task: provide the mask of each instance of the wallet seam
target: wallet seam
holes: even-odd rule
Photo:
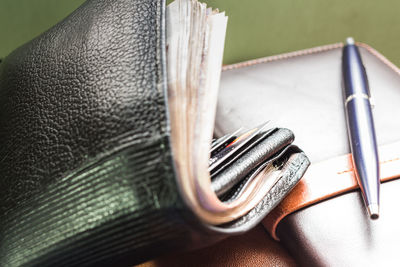
[[[223,66],[222,71],[226,71],[231,70],[247,67],[264,63],[273,62],[281,60],[284,60],[292,58],[320,53],[330,51],[335,49],[342,48],[344,44],[341,42],[337,43],[305,49],[287,53],[264,57],[232,64],[226,65]],[[372,55],[388,67],[398,75],[400,76],[400,69],[394,64],[384,56],[375,49],[367,44],[360,42],[356,42],[357,45],[365,49]]]

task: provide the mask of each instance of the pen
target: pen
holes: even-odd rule
[[[378,152],[370,100],[371,96],[366,72],[358,49],[354,42],[353,38],[350,37],[346,39],[346,43],[343,49],[342,60],[343,88],[344,103],[347,122],[347,126],[349,138],[353,161],[355,168],[357,180],[362,192],[363,199],[371,218],[375,219],[379,217],[379,194],[380,188]]]

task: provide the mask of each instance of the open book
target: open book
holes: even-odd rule
[[[285,129],[267,129],[268,124],[261,125],[249,131],[239,131],[216,140],[212,144],[214,121],[216,109],[227,21],[226,13],[215,10],[195,0],[176,0],[167,7],[167,52],[168,92],[172,137],[172,146],[179,183],[186,202],[205,223],[218,224],[230,222],[246,214],[258,204],[281,177],[283,164],[276,164],[273,159],[294,140],[291,132]],[[273,146],[270,141],[276,138],[280,138],[278,145]]]

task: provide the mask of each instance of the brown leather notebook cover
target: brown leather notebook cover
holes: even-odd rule
[[[400,201],[400,180],[396,180],[400,175],[400,124],[398,120],[400,116],[400,70],[370,46],[358,43],[367,72],[373,97],[375,102],[374,116],[380,156],[382,185],[381,190],[381,218],[372,222],[368,217],[355,181],[351,161],[348,155],[349,151],[342,97],[341,80],[341,53],[342,43],[330,45],[226,66],[223,73],[219,98],[216,129],[218,134],[229,132],[241,126],[256,125],[273,117],[272,125],[293,129],[296,134],[296,143],[303,148],[313,163],[305,176],[289,196],[264,220],[264,224],[273,237],[280,240],[300,264],[307,266],[381,266],[393,265],[400,262],[397,250],[400,236],[398,205]]]

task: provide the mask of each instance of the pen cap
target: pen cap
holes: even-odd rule
[[[356,45],[354,44],[348,44],[344,46],[342,54],[342,67],[344,98],[346,99],[350,96],[356,94],[362,94],[367,95],[370,99],[370,93],[368,81],[366,71],[364,67],[360,53]]]

